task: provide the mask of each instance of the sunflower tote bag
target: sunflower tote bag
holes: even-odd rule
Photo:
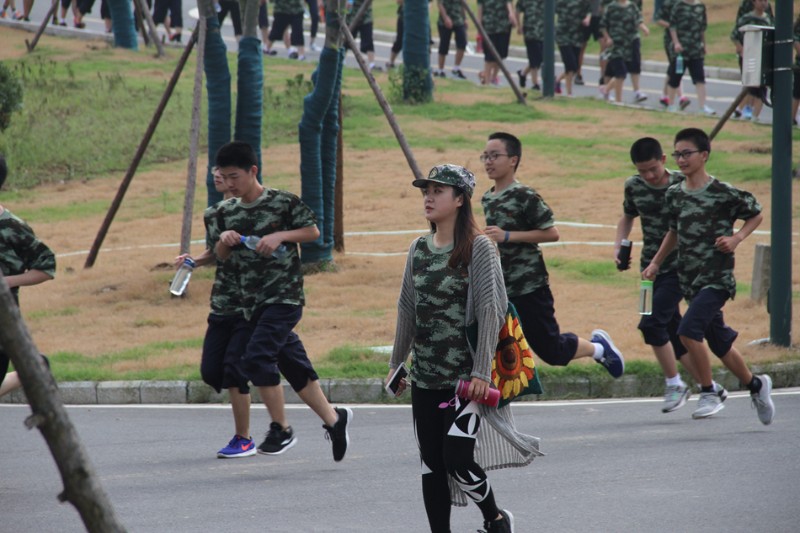
[[[498,341],[492,363],[492,371],[491,376],[494,384],[501,393],[501,397],[498,407],[503,407],[519,396],[530,394],[542,394],[543,390],[535,364],[533,351],[526,341],[516,309],[509,301],[504,323],[498,335]],[[465,328],[467,339],[474,352],[477,344],[478,326],[475,322]]]

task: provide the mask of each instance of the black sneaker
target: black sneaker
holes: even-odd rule
[[[352,409],[348,408],[337,408],[334,408],[338,415],[338,419],[333,427],[323,424],[323,428],[327,431],[325,438],[331,441],[334,461],[338,462],[344,458],[349,442],[349,437],[347,429],[349,424],[353,417]]]
[[[514,521],[513,516],[508,510],[503,509],[499,511],[502,519],[489,522],[484,521],[484,530],[479,530],[479,533],[514,533]]]
[[[540,85],[538,83],[534,83],[532,87],[533,90],[540,91],[541,89]]]
[[[517,74],[519,79],[519,85],[521,88],[525,88],[526,84],[526,80],[527,76],[522,73],[522,70],[517,70]]]
[[[258,453],[268,455],[277,455],[281,454],[295,445],[297,441],[290,426],[285,429],[277,422],[272,422],[264,440],[258,447]]]
[[[585,83],[581,74],[577,74],[577,75],[575,78],[575,84],[578,85],[585,85]]]
[[[463,80],[467,79],[466,77],[460,69],[453,69],[452,72],[452,76],[457,79],[461,79]]]

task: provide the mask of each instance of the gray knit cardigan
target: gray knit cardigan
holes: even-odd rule
[[[472,258],[469,268],[469,284],[466,309],[466,324],[478,323],[477,352],[472,352],[473,364],[471,376],[491,382],[491,364],[508,305],[498,251],[494,243],[483,234],[475,238]],[[544,454],[539,451],[539,438],[517,432],[509,405],[498,409],[480,405],[480,414],[486,422],[479,433],[474,457],[484,470],[526,466],[536,457]],[[411,244],[407,258],[398,304],[398,316],[393,351],[389,366],[395,368],[408,357],[415,337],[415,314],[416,296],[413,281],[413,255],[420,236]],[[467,499],[451,478],[451,498],[454,505],[466,505]]]

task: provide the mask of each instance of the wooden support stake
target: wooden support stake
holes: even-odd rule
[[[29,43],[27,39],[25,41],[27,49],[29,53],[33,51],[40,37],[45,30],[50,20],[54,15],[56,11],[59,4],[59,0],[53,0],[52,4],[47,14],[44,18],[39,28],[32,41]]]
[[[147,25],[151,40],[152,40],[156,47],[157,51],[157,57],[163,57],[165,54],[164,49],[161,42],[158,38],[156,27],[149,9],[144,0],[134,0]]]
[[[761,303],[768,295],[770,289],[771,255],[771,246],[766,244],[755,244],[755,250],[753,272],[753,277],[751,287],[751,300]]]
[[[709,140],[713,140],[714,138],[720,131],[731,115],[748,93],[748,87],[743,87],[742,90],[723,114],[709,135]]]
[[[91,268],[94,264],[105,237],[121,204],[127,190],[141,161],[176,85],[182,71],[194,46],[198,33],[199,26],[194,31],[189,42],[185,48],[181,57],[165,90],[148,127],[142,139],[131,163],[123,179],[92,246],[85,262],[84,268]]]

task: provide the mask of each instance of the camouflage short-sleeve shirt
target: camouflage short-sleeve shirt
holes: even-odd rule
[[[524,15],[523,22],[523,33],[526,40],[531,40],[544,41],[544,0],[518,0],[516,6],[516,10]]]
[[[712,177],[706,186],[697,190],[686,190],[684,182],[671,186],[667,191],[665,198],[669,215],[669,227],[678,234],[678,272],[681,289],[685,298],[690,301],[702,288],[716,288],[728,291],[733,299],[736,289],[734,274],[734,254],[724,254],[716,249],[715,242],[718,237],[732,235],[735,220],[747,220],[761,213],[761,206],[751,193],[736,188],[730,184],[721,182]]]
[[[701,3],[689,3],[684,0],[678,0],[671,9],[669,22],[670,28],[675,30],[679,41],[683,48],[682,56],[687,59],[701,59],[705,57],[704,42],[704,36],[707,26],[706,6]]]
[[[448,266],[453,247],[435,248],[432,234],[418,239],[413,256],[412,273],[415,292],[415,319],[416,333],[413,346],[412,378],[418,386],[428,389],[453,388],[458,379],[468,380],[473,366],[472,358],[467,344],[465,331],[467,295],[469,284],[468,270],[466,266],[454,269]]]
[[[771,15],[766,12],[761,16],[756,15],[754,12],[749,12],[738,18],[732,30],[730,37],[732,41],[743,44],[744,37],[744,33],[739,30],[742,26],[749,25],[774,26],[774,21]]]
[[[482,23],[487,34],[494,34],[503,33],[509,31],[511,27],[509,17],[508,4],[511,3],[510,0],[478,0],[478,5],[482,7]]]
[[[628,61],[633,60],[633,44],[638,35],[638,27],[644,21],[640,10],[632,1],[624,5],[614,2],[607,6],[600,21],[600,28],[606,30],[613,41],[613,45],[608,51],[608,58],[619,58]]]
[[[459,26],[463,26],[465,22],[463,6],[461,0],[438,0],[437,3],[443,5],[445,11],[450,18],[454,27]],[[444,26],[444,22],[440,12],[437,22],[437,25]]]
[[[364,4],[364,0],[354,0],[353,6],[350,11],[349,10],[346,17],[346,21],[349,25],[353,20],[363,4]],[[373,22],[373,10],[372,3],[370,3],[365,12],[359,24],[359,25],[368,24]]]
[[[233,315],[241,313],[240,304],[240,295],[232,261],[216,261],[215,276],[210,297],[211,313],[219,315]],[[220,232],[217,223],[217,213],[219,203],[206,209],[204,213],[204,222],[206,230],[206,247],[213,251],[219,239]]]
[[[581,47],[584,41],[584,37],[582,21],[587,15],[591,13],[591,5],[589,0],[557,0],[555,8],[557,17],[556,30],[556,43],[560,46],[572,46]]]
[[[664,1],[659,11],[656,15],[656,20],[663,21],[669,24],[672,8],[678,0],[664,0]],[[664,28],[663,42],[664,48],[669,58],[671,59],[673,53],[669,28]]]
[[[487,224],[495,226],[507,231],[519,231],[544,230],[554,226],[553,212],[535,190],[516,181],[511,186],[496,194],[493,189],[486,192],[481,200]],[[508,297],[516,297],[530,293],[548,284],[548,274],[539,244],[513,242],[515,243],[498,243],[501,259],[501,263]]]
[[[47,245],[38,239],[29,225],[6,209],[0,212],[0,268],[4,276],[19,275],[31,270],[39,270],[51,276],[55,276],[56,266],[56,259],[54,254]],[[18,304],[19,287],[11,288],[12,295]]]
[[[276,14],[294,14],[303,13],[304,9],[303,4],[303,0],[273,0],[274,6],[273,12]]]
[[[669,182],[661,187],[652,186],[638,175],[631,176],[625,181],[624,190],[623,213],[630,218],[641,217],[641,224],[643,236],[643,246],[640,256],[640,270],[646,268],[657,252],[663,240],[669,229],[669,214],[665,202],[665,194],[669,187],[685,179],[681,173],[669,171]],[[660,267],[660,273],[676,270],[677,250],[671,253],[663,262]]]
[[[304,305],[303,280],[297,243],[284,242],[288,253],[281,258],[263,256],[241,245],[235,247],[227,261],[232,263],[240,293],[242,309],[248,320],[254,311],[265,305],[274,304]],[[292,193],[265,188],[261,196],[249,205],[237,198],[224,201],[219,206],[217,220],[220,234],[227,230],[234,230],[244,236],[254,235],[261,237],[279,231],[298,229],[316,225],[316,218],[311,209]]]

